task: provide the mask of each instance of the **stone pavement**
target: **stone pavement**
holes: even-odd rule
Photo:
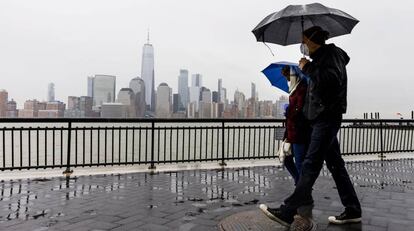
[[[259,203],[272,203],[277,206],[293,190],[293,182],[286,171],[278,166],[217,170],[194,170],[175,172],[165,172],[153,174],[145,173],[137,173],[114,175],[81,176],[67,180],[63,177],[41,179],[0,181],[0,230],[143,230],[186,230],[218,230],[218,225],[224,218],[239,212],[256,211]],[[348,163],[347,167],[354,182],[363,207],[363,224],[340,226],[328,225],[327,216],[342,212],[342,207],[334,184],[325,167],[314,188],[315,209],[313,213],[318,224],[318,230],[363,230],[367,231],[396,230],[414,230],[414,160],[403,160],[359,162]]]

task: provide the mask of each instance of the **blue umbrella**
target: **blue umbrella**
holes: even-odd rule
[[[300,78],[308,79],[308,77],[304,75],[301,71],[298,66],[298,64],[287,62],[277,62],[271,64],[262,71],[262,72],[268,79],[272,85],[278,88],[287,93],[289,93],[289,88],[288,83],[286,79],[282,74],[281,71],[282,71],[283,67],[288,66],[294,69],[297,74]]]

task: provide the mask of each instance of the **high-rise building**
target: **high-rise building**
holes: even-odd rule
[[[193,74],[192,77],[192,81],[191,86],[189,90],[190,97],[189,103],[194,103],[194,109],[196,113],[199,111],[199,103],[201,99],[202,78],[202,75],[200,74]]]
[[[47,102],[46,104],[46,108],[44,109],[39,109],[38,112],[38,117],[43,118],[57,118],[64,117],[65,110],[66,106],[63,102],[55,101],[51,102]]]
[[[0,90],[0,117],[6,117],[7,113],[8,94],[9,93],[5,90]]]
[[[277,101],[276,99],[275,108],[273,114],[273,116],[277,119],[283,119],[285,118],[284,114],[288,104],[289,104],[289,98],[286,96],[281,96]]]
[[[199,117],[202,118],[211,118],[212,116],[212,103],[211,98],[212,98],[210,90],[204,87],[201,93],[201,100],[200,104]]]
[[[52,102],[55,101],[55,87],[54,83],[49,83],[48,86],[48,93],[47,98],[48,102]]]
[[[12,100],[7,103],[7,112],[6,117],[10,118],[14,118],[18,117],[17,103],[12,99]]]
[[[180,102],[182,102],[180,96],[180,94],[173,94],[173,113],[178,113],[176,112],[181,111],[182,108],[181,107],[182,103]]]
[[[132,89],[135,94],[135,103],[136,113],[136,117],[144,117],[145,115],[146,110],[145,93],[145,83],[141,78],[137,77],[131,80],[129,86]]]
[[[239,111],[239,117],[245,117],[245,95],[241,92],[237,90],[236,91],[234,95],[234,106],[236,106],[238,111]]]
[[[101,117],[104,118],[126,118],[128,113],[126,111],[126,106],[121,103],[103,103],[101,109]]]
[[[165,83],[162,83],[158,86],[157,91],[156,111],[156,116],[159,118],[169,118],[171,115],[171,101],[172,91],[170,87]]]
[[[94,114],[92,110],[93,104],[93,98],[88,96],[82,96],[80,97],[79,108],[81,112],[81,116],[84,117],[97,117],[100,115],[98,114]]]
[[[256,87],[255,83],[251,83],[251,98],[255,100],[257,100],[256,97],[257,96],[256,91]]]
[[[87,78],[87,96],[92,97],[93,97],[94,81],[94,77],[90,76],[88,77]]]
[[[149,35],[148,33],[147,43],[143,45],[142,61],[141,72],[141,76],[145,83],[145,101],[147,106],[147,110],[154,111],[155,101],[155,96],[154,75],[154,50],[152,44],[150,44],[149,39]]]
[[[88,93],[92,93],[93,101],[93,106],[99,107],[100,106],[104,103],[110,103],[115,101],[116,76],[108,75],[96,75],[93,77],[88,77]],[[89,92],[89,87],[92,87],[92,92]]]
[[[223,102],[222,91],[222,79],[218,79],[218,101],[216,102]]]
[[[221,102],[219,100],[219,93],[217,91],[213,91],[212,94],[212,102],[217,103]]]
[[[20,109],[18,113],[18,116],[21,118],[29,118],[38,117],[38,113],[39,109],[45,109],[45,104],[44,106],[40,104],[41,103],[36,100],[26,100],[24,104],[24,105],[23,109]]]
[[[188,76],[188,70],[182,69],[180,70],[180,74],[178,78],[178,93],[180,97],[181,103],[184,107],[184,111],[185,110],[189,101],[189,95]]]
[[[118,94],[117,101],[118,103],[122,103],[125,107],[126,113],[126,117],[132,118],[136,117],[136,110],[135,95],[134,91],[130,88],[121,88]]]
[[[202,85],[203,87],[202,82],[202,75],[200,74],[193,74],[192,77],[192,86],[199,87],[201,90]]]

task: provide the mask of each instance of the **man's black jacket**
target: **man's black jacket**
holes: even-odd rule
[[[319,116],[338,116],[346,112],[347,104],[347,77],[346,66],[349,62],[350,58],[341,48],[337,47],[333,44],[326,44],[328,45],[323,45],[311,55],[312,61],[308,63],[304,66],[303,71],[306,75],[310,77],[307,94],[303,111],[305,116],[310,120],[314,120]]]

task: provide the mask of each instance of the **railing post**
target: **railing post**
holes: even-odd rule
[[[67,163],[66,170],[62,173],[68,177],[73,173],[73,170],[70,169],[70,164],[71,148],[71,128],[72,122],[68,122],[68,129],[67,152]]]
[[[386,156],[384,154],[383,136],[383,124],[381,120],[380,122],[380,154],[379,156],[381,161],[383,161]]]
[[[151,170],[155,170],[156,169],[154,160],[154,156],[155,152],[154,154],[155,138],[155,122],[153,122],[155,121],[151,122],[151,132],[152,130],[151,135],[151,156],[150,165],[149,169]]]
[[[222,125],[222,129],[221,127],[222,133],[222,143],[221,147],[222,145],[221,159],[220,166],[224,167],[224,166],[228,165],[225,162],[225,136],[224,138],[225,130],[225,123],[223,120]]]

